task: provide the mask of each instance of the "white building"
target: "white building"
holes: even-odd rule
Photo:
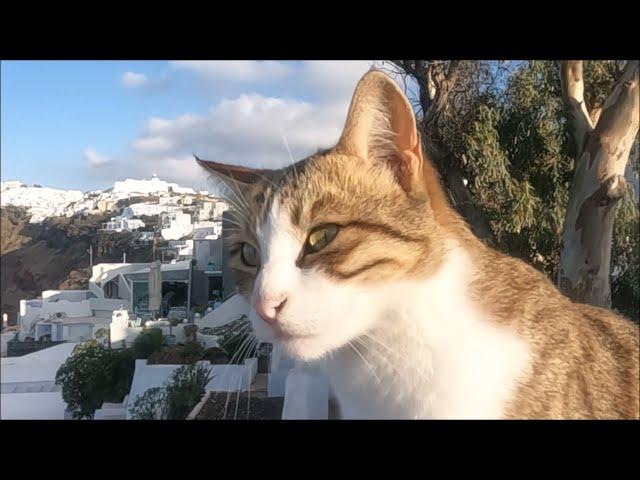
[[[14,180],[16,181],[5,181],[1,182],[1,191],[3,192],[7,190],[19,188],[24,187],[26,187],[26,185],[20,181]]]
[[[155,232],[151,231],[136,231],[135,241],[141,244],[144,244],[153,242],[155,234]]]
[[[79,201],[83,199],[83,193],[76,190],[63,190],[44,187],[30,187],[21,185],[17,186],[19,182],[2,182],[2,191],[0,197],[0,206],[13,205],[27,208],[31,216],[30,223],[38,223],[51,216],[63,216],[67,207],[70,203]]]
[[[257,358],[244,359],[243,364],[239,365],[232,364],[212,365],[207,361],[201,361],[197,363],[209,368],[211,379],[205,388],[205,392],[226,392],[247,391],[255,379],[257,372]],[[126,419],[132,419],[129,409],[133,403],[147,391],[152,388],[164,386],[171,378],[172,374],[183,365],[149,365],[145,359],[137,359],[135,369],[127,404],[122,406],[126,411]]]
[[[153,194],[175,192],[173,193],[195,194],[195,189],[181,187],[175,183],[171,183],[161,180],[155,175],[149,180],[141,180],[127,179],[123,181],[116,181],[114,184],[113,191],[115,194],[122,193],[132,196],[137,195],[148,195]]]
[[[220,200],[217,200],[214,207],[214,220],[222,220],[222,217],[223,213],[229,209],[229,205],[225,202]]]
[[[102,263],[94,266],[89,285],[90,290],[104,296],[104,299],[124,303],[124,308],[136,314],[145,312],[148,308],[149,294],[149,283],[150,263]],[[171,307],[186,306],[190,293],[191,283],[191,264],[190,260],[161,264],[161,275],[163,300],[165,309]],[[114,307],[108,312],[110,317]]]
[[[88,290],[53,290],[43,291],[42,298],[20,301],[20,309],[18,319],[20,328],[19,340],[23,341],[28,337],[39,340],[78,342],[94,338],[104,338],[104,334],[109,331],[114,310],[122,309],[130,312],[134,315],[144,315],[148,313],[150,263],[102,263],[94,266]],[[187,304],[191,294],[191,261],[186,261],[161,264],[162,299],[161,314],[165,314],[171,309],[181,307],[187,310]]]
[[[178,260],[187,260],[193,257],[193,249],[194,239],[187,239],[185,240],[169,240],[168,245],[169,249],[172,249]]]
[[[41,299],[20,300],[19,323],[20,327],[19,340],[25,340],[28,336],[38,341],[44,338],[55,341],[79,342],[93,338],[99,333],[100,329],[107,330],[111,319],[111,312],[123,305],[129,306],[129,302],[124,299],[117,299],[104,298],[104,294],[101,289],[95,288],[91,290],[53,290],[43,291]]]
[[[0,358],[0,419],[32,420],[41,419],[61,420],[71,418],[66,411],[67,406],[63,399],[59,386],[55,385],[55,377],[59,368],[71,354],[76,345],[75,343],[65,343],[19,357]]]
[[[222,235],[222,227],[223,229],[222,221],[199,221],[193,225],[193,239],[207,239],[214,240],[218,238]]]
[[[163,195],[159,197],[158,204],[164,207],[169,206],[178,206],[178,198],[174,196],[170,195],[166,194],[168,195]]]
[[[109,222],[103,223],[102,230],[116,232],[124,232],[122,231],[130,232],[145,227],[145,223],[141,219],[128,218],[124,216],[118,216],[112,218]]]
[[[173,212],[169,213],[161,214],[161,235],[166,240],[177,240],[191,234],[193,230],[191,215],[183,212]]]
[[[174,211],[180,208],[161,202],[158,204],[147,203],[143,202],[144,203],[136,203],[124,208],[121,215],[122,217],[129,218],[139,217],[143,215],[148,216],[154,216],[161,215],[162,213]]]

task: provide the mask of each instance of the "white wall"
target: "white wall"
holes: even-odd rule
[[[175,216],[171,221],[169,228],[162,228],[161,232],[162,236],[165,240],[176,240],[192,233],[193,229],[193,226],[191,222],[191,215],[181,212],[176,212],[170,215]]]
[[[85,324],[74,324],[68,325],[68,331],[66,340],[70,342],[79,342],[88,340],[93,338],[94,325],[89,323]]]
[[[67,406],[63,399],[61,392],[38,392],[34,393],[26,393],[4,394],[0,394],[0,420],[64,420]]]
[[[54,316],[58,313],[63,313],[67,317],[92,317],[91,300],[76,301],[62,300],[51,302],[45,299],[41,301],[34,301],[20,300],[20,313],[19,320],[22,332],[25,334],[29,326],[41,319],[47,319],[51,316]],[[80,295],[76,291],[75,296]]]
[[[240,365],[224,364],[226,365],[212,365],[211,370],[212,378],[206,388],[207,391],[236,392],[239,390],[243,391],[247,391],[255,379],[257,371],[257,358],[245,359],[244,364]]]
[[[282,420],[328,420],[329,385],[327,377],[318,369],[308,365],[300,364],[289,373],[286,380],[285,395],[282,416]]]
[[[5,357],[7,355],[7,351],[8,347],[7,342],[13,338],[15,336],[15,332],[6,332],[8,333],[4,333],[0,334],[0,355],[1,357]]]
[[[128,300],[122,299],[92,298],[90,301],[90,310],[97,310],[108,311],[108,317],[111,317],[111,313],[115,310],[120,309],[121,304],[124,309],[129,309],[130,305]],[[122,294],[122,293],[119,287],[119,293]]]
[[[75,301],[80,301],[87,300],[88,290],[46,290],[42,292],[42,298],[45,302],[47,299],[52,300],[56,297],[58,300]]]

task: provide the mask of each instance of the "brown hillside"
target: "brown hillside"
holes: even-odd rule
[[[37,298],[43,290],[54,289],[81,289],[86,288],[90,276],[88,247],[93,244],[93,263],[122,261],[123,251],[127,253],[127,262],[143,262],[150,261],[152,255],[151,248],[132,249],[132,235],[128,233],[106,233],[98,232],[102,222],[107,221],[109,216],[71,217],[57,217],[48,219],[41,224],[29,224],[25,210],[17,207],[2,207],[1,211],[1,234],[2,240],[0,258],[1,312],[9,314],[9,324],[15,324],[20,299]]]

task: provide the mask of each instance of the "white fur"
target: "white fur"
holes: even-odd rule
[[[258,293],[285,294],[287,301],[278,319],[280,327],[289,334],[300,337],[282,341],[282,346],[290,355],[303,360],[325,358],[326,371],[340,404],[343,418],[501,418],[507,401],[513,396],[519,378],[526,373],[529,362],[529,346],[512,332],[492,324],[468,300],[466,290],[472,271],[472,260],[462,247],[453,244],[441,269],[428,279],[418,282],[383,283],[378,286],[352,286],[333,281],[316,271],[302,271],[295,264],[304,240],[296,235],[285,213],[281,211],[276,198],[268,221],[259,228],[262,268],[256,280],[252,301]],[[272,329],[252,311],[250,315],[257,336],[267,341],[277,340]]]

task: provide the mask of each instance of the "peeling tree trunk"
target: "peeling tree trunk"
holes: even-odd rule
[[[610,278],[612,233],[617,202],[624,195],[627,185],[623,175],[639,128],[639,74],[638,61],[628,62],[622,75],[600,111],[588,113],[583,96],[582,61],[563,62],[561,71],[563,98],[574,132],[576,151],[574,173],[563,231],[558,281],[559,289],[574,301],[610,308],[611,304]]]

